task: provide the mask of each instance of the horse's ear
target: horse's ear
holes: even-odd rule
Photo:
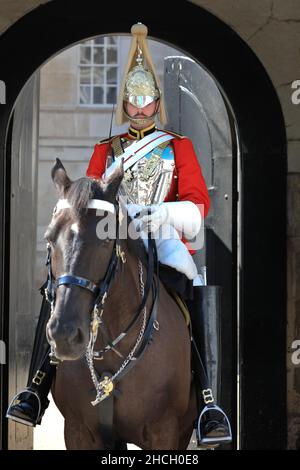
[[[120,163],[106,179],[105,176],[102,180],[103,186],[103,191],[108,201],[112,202],[113,203],[115,201],[118,190],[122,180],[124,176],[124,173],[123,158],[120,158]]]
[[[56,157],[56,162],[51,171],[51,176],[54,184],[60,196],[63,196],[66,191],[70,186],[71,185],[71,181],[67,174],[65,169],[60,159]]]

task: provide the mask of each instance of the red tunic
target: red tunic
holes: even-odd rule
[[[209,210],[210,204],[209,195],[205,181],[191,141],[189,138],[176,135],[171,142],[173,146],[174,152],[175,165],[170,189],[164,201],[164,202],[181,201],[190,201],[196,204],[203,204],[203,211],[202,216],[206,217]],[[96,144],[86,172],[87,177],[101,178],[106,168],[106,161],[109,144],[110,142],[106,141],[102,143]],[[120,137],[131,138],[126,133]],[[190,250],[192,254],[196,251]]]

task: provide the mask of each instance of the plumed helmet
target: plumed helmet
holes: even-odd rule
[[[160,91],[157,85],[154,77],[152,73],[144,68],[142,65],[137,65],[128,73],[125,84],[124,96],[124,100],[129,102],[135,106],[141,108],[160,98]]]
[[[166,119],[166,114],[161,91],[159,86],[159,82],[149,50],[147,40],[148,29],[141,22],[132,26],[131,30],[132,36],[131,46],[127,63],[120,91],[116,115],[116,123],[120,125],[128,120],[128,116],[124,113],[123,102],[126,101],[139,108],[146,106],[156,100],[160,99],[159,118],[161,123],[165,125]]]

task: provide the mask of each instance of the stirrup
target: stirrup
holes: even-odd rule
[[[210,447],[213,446],[217,446],[220,444],[224,444],[232,442],[232,432],[230,423],[228,418],[223,410],[219,406],[215,405],[206,405],[202,410],[198,419],[196,431],[196,434],[198,446],[206,446]],[[202,430],[205,425],[205,414],[214,410],[219,412],[224,420],[224,424],[227,425],[228,431],[228,435],[221,437],[207,437],[203,436]]]
[[[26,388],[21,391],[14,396],[7,410],[6,417],[6,418],[11,419],[19,423],[34,427],[38,424],[40,424],[42,416],[41,413],[42,408],[41,403],[41,401],[39,395],[34,391],[33,391],[28,388]],[[14,403],[22,393],[29,393],[35,396],[37,400],[38,404],[38,412],[36,418],[32,418],[32,422],[28,420],[23,419],[10,413],[11,408],[14,406],[18,405],[18,403]]]

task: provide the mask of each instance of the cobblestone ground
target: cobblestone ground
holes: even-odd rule
[[[64,450],[65,448],[63,433],[63,418],[61,414],[57,408],[54,403],[51,397],[49,407],[46,412],[42,421],[42,425],[35,428],[34,433],[34,450]],[[196,440],[193,435],[188,449],[196,450]],[[139,450],[139,448],[132,444],[129,444],[128,447],[131,450]]]

